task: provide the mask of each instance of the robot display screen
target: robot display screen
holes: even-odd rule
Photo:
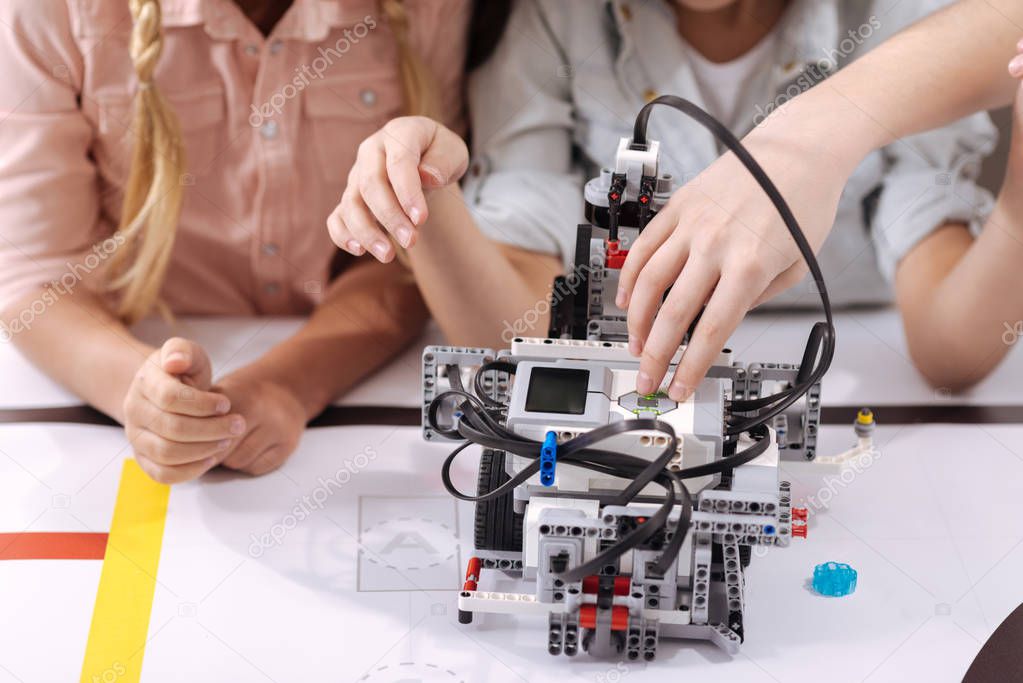
[[[549,367],[534,367],[531,372],[525,405],[526,412],[556,413],[581,415],[585,412],[587,390],[589,382],[589,371],[580,369]]]

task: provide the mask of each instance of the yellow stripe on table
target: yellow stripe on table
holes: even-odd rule
[[[144,473],[133,459],[124,462],[100,579],[81,677],[83,683],[110,680],[113,676],[121,683],[137,683],[140,679],[167,509],[170,487],[155,482]]]

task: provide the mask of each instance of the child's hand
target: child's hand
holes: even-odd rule
[[[394,249],[388,233],[404,248],[412,247],[416,239],[418,227],[426,221],[429,212],[424,190],[439,188],[458,181],[468,166],[468,152],[464,141],[456,134],[432,119],[417,116],[394,119],[361,144],[340,203],[328,219],[327,224],[332,239],[338,247],[358,256],[369,250],[380,262],[388,262],[394,258]]]
[[[200,346],[188,340],[174,338],[167,341],[144,362],[136,374],[125,398],[123,408],[126,434],[133,446],[138,463],[154,480],[164,483],[177,483],[197,478],[216,465],[246,429],[245,419],[240,414],[228,414],[233,406],[227,396],[211,390],[211,366],[208,356]]]
[[[630,353],[641,357],[636,389],[643,394],[657,391],[684,334],[697,315],[703,315],[667,389],[670,398],[680,401],[688,398],[718,357],[728,339],[751,307],[800,281],[806,270],[801,254],[771,202],[734,155],[728,154],[717,160],[700,175],[676,191],[632,245],[620,276],[616,300],[620,308],[628,307],[627,317]],[[819,158],[805,146],[812,136],[805,135],[785,120],[756,130],[744,141],[796,214],[812,248],[818,249],[833,222],[842,189],[854,164],[809,164],[804,161]]]
[[[1017,49],[1018,53],[1010,62],[1008,66],[1009,72],[1011,76],[1018,79],[1023,78],[1023,38],[1017,44]]]
[[[1017,90],[1011,134],[1011,143],[1006,173],[1002,186],[999,198],[999,202],[1014,215],[1023,217],[1023,38],[1017,45],[1018,54],[1009,64],[1009,73],[1022,82]]]
[[[223,466],[253,475],[261,475],[280,467],[294,451],[307,421],[306,412],[301,402],[290,389],[274,381],[253,377],[251,372],[241,370],[222,379],[215,388],[229,398],[233,409],[245,417],[248,432],[220,462]]]
[[[1015,171],[1012,161],[1020,161],[1018,152],[1023,151],[1023,141],[1019,138],[1023,131],[1023,38],[1017,44],[1018,55],[1009,63],[1009,73],[1020,82],[1020,86],[1017,90],[1014,112],[1012,134],[1013,154],[1010,159],[1010,172]]]

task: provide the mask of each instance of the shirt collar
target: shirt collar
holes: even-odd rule
[[[274,38],[302,40],[316,43],[326,38],[331,29],[355,24],[370,16],[376,16],[379,7],[375,0],[294,0],[293,4],[282,18],[271,34]],[[245,15],[232,0],[162,0],[163,25],[168,26],[194,26],[201,25],[212,38],[222,40],[232,40],[240,38],[252,26]]]
[[[841,26],[838,4],[839,0],[794,0],[785,13],[776,29],[782,47],[781,52],[789,61],[797,63],[799,68],[829,60],[830,51],[839,45]],[[632,47],[628,38],[629,24],[635,23],[624,17],[632,17],[646,9],[655,10],[655,15],[674,33],[675,25],[669,4],[671,0],[605,0],[605,5],[614,19],[619,35],[625,42],[623,47]],[[649,40],[636,35],[635,45],[641,45]]]
[[[810,65],[822,66],[826,61],[830,70],[834,70],[838,65],[833,63],[830,56],[839,44],[841,28],[838,4],[838,0],[795,0],[786,12],[777,28],[781,49],[780,54],[785,56],[790,68],[800,71]]]

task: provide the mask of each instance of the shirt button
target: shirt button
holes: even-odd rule
[[[270,50],[271,54],[275,55],[279,53],[283,48],[283,42],[279,40],[273,42],[270,46]]]
[[[280,285],[274,282],[266,284],[263,288],[264,292],[269,295],[275,295],[279,293],[281,289]]]
[[[245,50],[246,54],[250,56],[257,56],[259,53],[259,47],[255,45],[251,44],[247,46],[246,45]]]
[[[374,106],[377,100],[377,95],[375,91],[370,89],[365,89],[360,92],[360,98],[362,102],[365,106],[370,107]]]
[[[259,128],[261,136],[269,141],[277,137],[279,130],[277,122],[273,120],[268,120]]]

